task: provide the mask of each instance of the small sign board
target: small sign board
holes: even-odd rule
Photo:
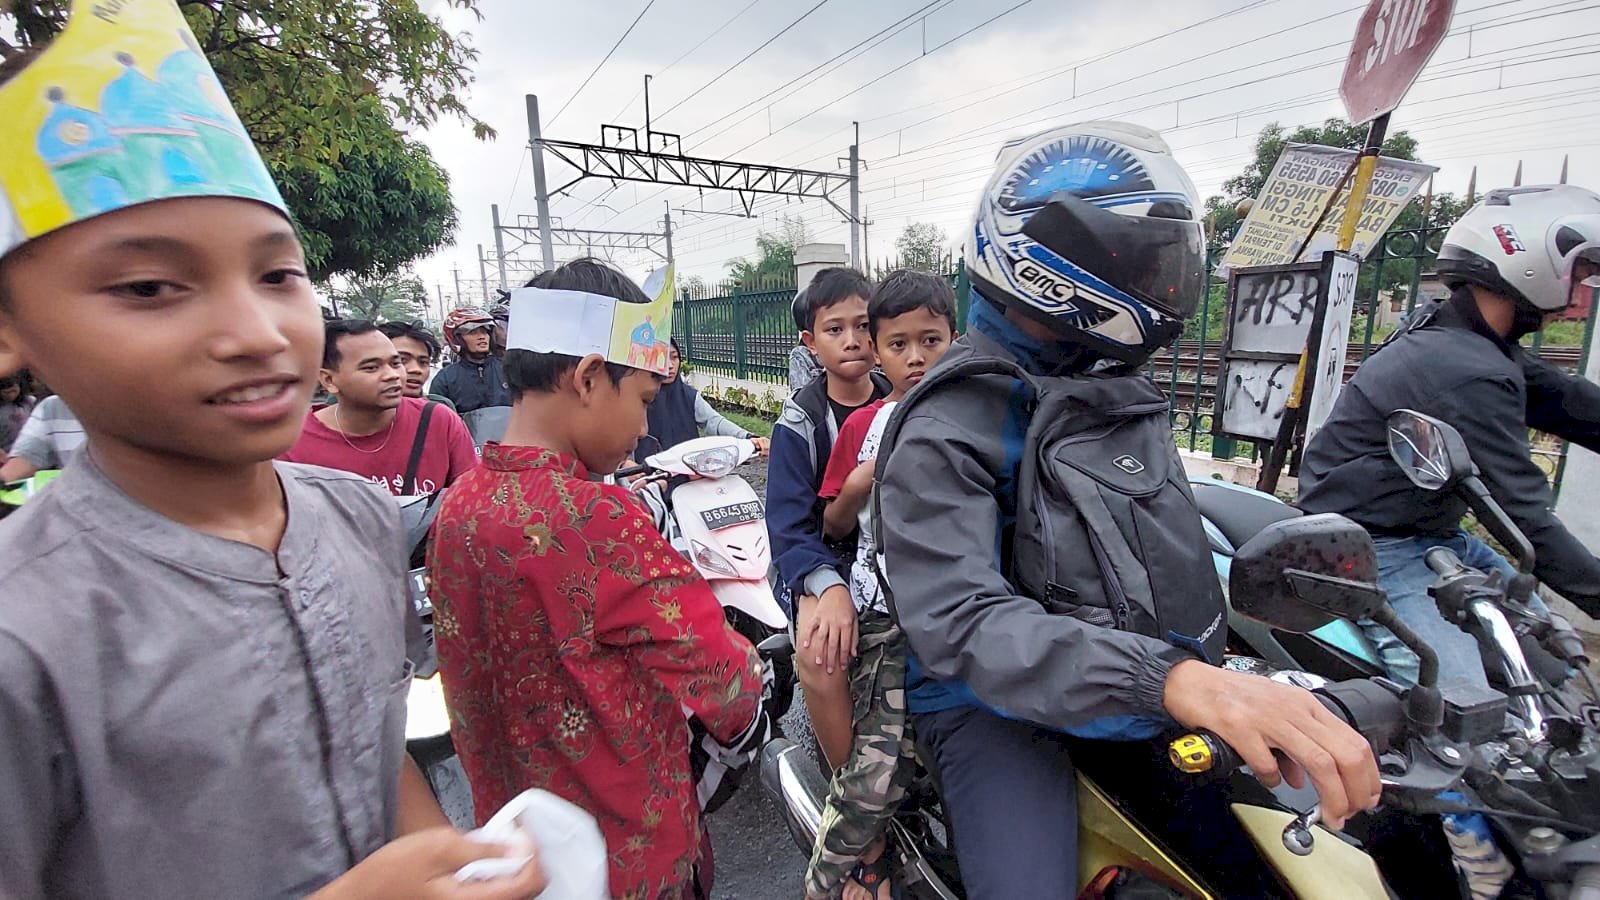
[[[1218,435],[1256,441],[1276,441],[1299,367],[1299,356],[1311,340],[1307,383],[1308,413],[1322,409],[1318,425],[1325,419],[1341,384],[1359,261],[1354,255],[1329,252],[1318,262],[1234,270],[1229,282],[1228,315],[1222,362],[1218,374],[1213,432]]]
[[[1243,225],[1232,240],[1222,266],[1225,274],[1241,267],[1277,266],[1295,263],[1301,246],[1306,246],[1305,259],[1316,260],[1336,246],[1338,230],[1348,206],[1349,184],[1339,186],[1357,155],[1356,151],[1310,144],[1288,144],[1281,153]],[[1363,205],[1351,252],[1363,258],[1393,223],[1403,209],[1421,193],[1437,167],[1383,157],[1379,162]],[[1339,196],[1308,245],[1307,239],[1336,188]]]

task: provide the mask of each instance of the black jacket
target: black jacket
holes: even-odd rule
[[[1338,512],[1379,533],[1409,535],[1454,534],[1467,510],[1465,501],[1452,492],[1428,492],[1412,485],[1388,455],[1386,417],[1396,409],[1409,408],[1445,420],[1460,431],[1488,489],[1532,542],[1537,556],[1536,576],[1591,614],[1600,614],[1600,560],[1567,530],[1552,510],[1553,496],[1546,475],[1532,460],[1528,431],[1532,427],[1600,452],[1600,386],[1562,371],[1500,338],[1484,324],[1468,294],[1418,311],[1416,323],[1367,360],[1340,394],[1330,417],[1306,448],[1300,475],[1300,507],[1311,513]]]
[[[436,375],[430,386],[431,391],[450,400],[462,415],[487,407],[511,405],[511,396],[506,386],[501,360],[490,355],[481,363],[462,358],[447,366]]]

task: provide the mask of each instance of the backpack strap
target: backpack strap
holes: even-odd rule
[[[891,616],[898,622],[892,591],[882,563],[882,520],[881,487],[887,464],[909,410],[943,386],[976,376],[1001,375],[1021,380],[1032,386],[1036,385],[1035,379],[1013,361],[979,353],[973,348],[970,335],[960,340],[930,374],[899,402],[893,411],[881,437],[869,502],[874,546],[868,549],[870,565],[878,581],[883,598]]]
[[[429,400],[425,405],[416,431],[403,480],[401,495],[408,496],[412,493],[430,422],[434,409],[441,404],[437,401]]]

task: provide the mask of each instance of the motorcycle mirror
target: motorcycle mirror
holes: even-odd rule
[[[1470,453],[1458,431],[1448,423],[1412,410],[1402,409],[1394,412],[1387,418],[1389,454],[1412,483],[1427,491],[1439,491],[1452,488],[1475,471]]]
[[[1376,550],[1368,533],[1353,521],[1334,513],[1287,519],[1267,526],[1236,552],[1229,577],[1230,601],[1237,612],[1288,632],[1305,633],[1323,627],[1335,619],[1357,620],[1370,617],[1385,604],[1385,594],[1379,586]]]

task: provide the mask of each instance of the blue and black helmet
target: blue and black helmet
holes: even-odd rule
[[[1139,126],[1112,122],[1089,122],[1058,128],[1005,144],[978,205],[967,254],[973,285],[983,296],[1047,325],[1065,340],[1103,357],[1138,364],[1179,336],[1184,321],[1197,307],[1205,287],[1205,247],[1196,189],[1158,133]]]

